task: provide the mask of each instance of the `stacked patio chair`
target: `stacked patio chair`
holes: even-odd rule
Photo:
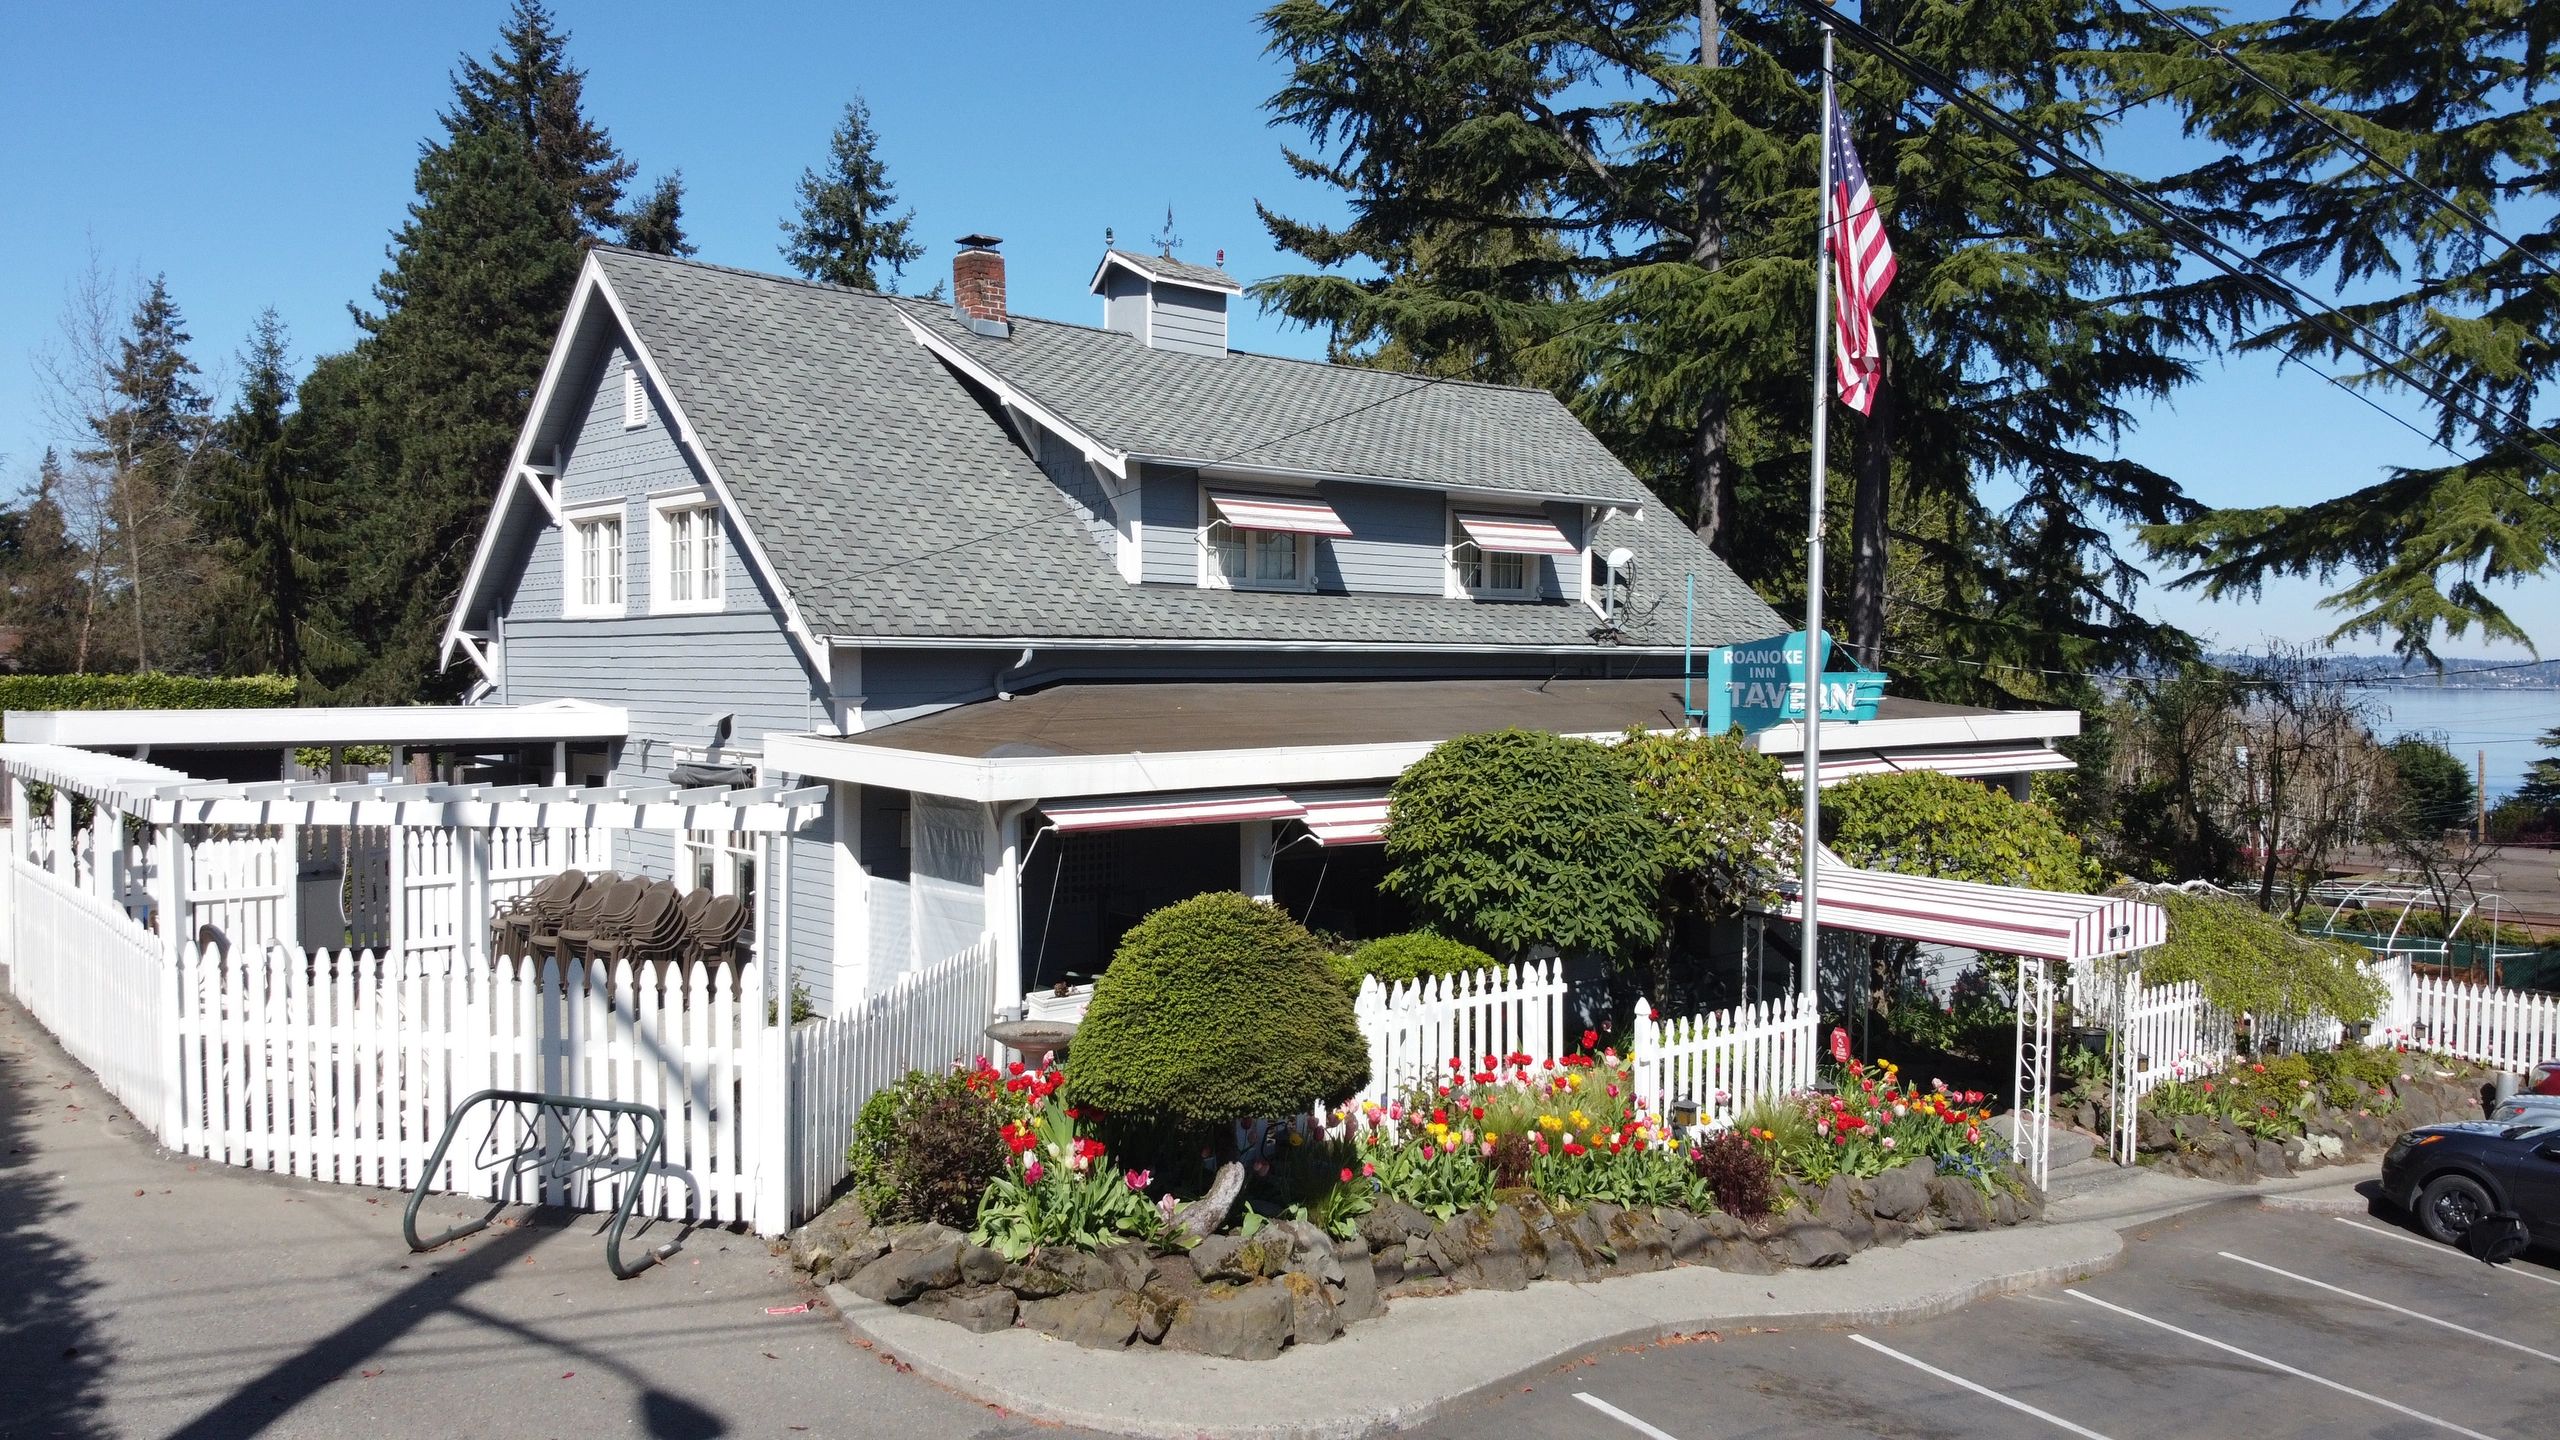
[[[738,896],[717,896],[706,904],[688,930],[688,954],[702,963],[735,962],[738,958],[738,944],[745,931],[749,917],[746,905]]]
[[[588,888],[588,878],[581,870],[568,869],[543,880],[525,894],[500,904],[491,916],[490,943],[492,954],[514,957],[529,955],[533,936],[557,932],[577,897]]]
[[[671,883],[661,880],[647,885],[629,920],[618,928],[597,935],[587,946],[588,957],[606,960],[629,959],[647,960],[670,954],[683,935],[680,903]]]
[[[734,963],[750,916],[743,900],[694,888],[679,895],[671,882],[603,872],[591,877],[573,870],[546,880],[525,895],[498,907],[489,926],[494,954],[550,959],[575,960],[691,961],[697,963]]]

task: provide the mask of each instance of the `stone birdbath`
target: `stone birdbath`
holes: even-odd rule
[[[1033,1020],[1006,1020],[988,1024],[982,1033],[989,1040],[1026,1056],[1049,1054],[1063,1055],[1071,1042],[1078,1024],[1071,1020],[1037,1019]]]

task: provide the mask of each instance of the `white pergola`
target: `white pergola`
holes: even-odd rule
[[[155,925],[171,947],[194,940],[211,913],[232,943],[297,945],[303,932],[297,869],[306,830],[383,830],[388,892],[383,949],[421,948],[425,929],[408,897],[417,890],[435,892],[434,951],[485,959],[487,918],[493,906],[568,865],[610,867],[616,833],[709,834],[749,847],[758,858],[755,936],[759,960],[788,953],[787,875],[791,834],[827,802],[827,787],[686,788],[665,784],[594,787],[380,782],[211,783],[139,758],[51,744],[0,743],[17,823],[10,844],[21,858],[43,862],[97,897]],[[128,817],[142,828],[140,845],[98,821],[75,833],[74,795],[86,797],[100,815]],[[29,790],[38,784],[52,788],[51,809],[37,812]],[[159,925],[165,914],[188,917],[183,925]]]

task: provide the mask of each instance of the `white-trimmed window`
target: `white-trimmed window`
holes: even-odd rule
[[[1221,517],[1210,503],[1204,487],[1201,503],[1201,584],[1211,588],[1310,591],[1314,589],[1313,535],[1298,532],[1242,528]]]
[[[643,380],[636,364],[626,361],[622,373],[623,425],[625,429],[641,428],[647,423],[649,412]]]
[[[625,613],[624,561],[624,506],[620,501],[568,511],[563,518],[563,614],[573,618],[619,617]]]
[[[1522,553],[1484,550],[1462,527],[1453,508],[1448,519],[1448,557],[1450,590],[1453,596],[1504,599],[1534,599],[1539,593],[1540,567],[1535,556]]]
[[[721,523],[717,506],[694,491],[651,501],[653,571],[649,588],[652,613],[716,612],[723,607],[725,562]]]

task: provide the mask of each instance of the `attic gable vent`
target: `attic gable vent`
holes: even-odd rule
[[[1134,336],[1149,347],[1192,354],[1223,355],[1228,351],[1227,302],[1243,288],[1223,270],[1192,264],[1165,256],[1147,256],[1116,249],[1107,250],[1091,282],[1091,292],[1103,297],[1105,328]]]
[[[645,425],[648,417],[648,409],[644,386],[636,364],[626,361],[622,374],[622,389],[623,425],[625,429],[636,429]]]

